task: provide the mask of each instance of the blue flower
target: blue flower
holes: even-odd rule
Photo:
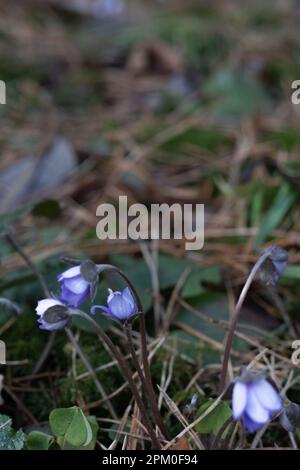
[[[123,322],[127,320],[133,316],[137,313],[137,308],[136,303],[129,288],[127,286],[122,292],[118,291],[113,291],[110,289],[108,289],[109,293],[107,300],[107,307],[96,305],[92,307],[91,311],[94,315],[96,309],[100,308],[110,317],[115,320]]]
[[[288,255],[287,251],[279,247],[274,246],[270,246],[261,252],[261,258],[267,256],[260,270],[260,275],[262,280],[267,284],[270,284],[275,287],[278,281],[285,269],[287,265],[288,259]]]
[[[68,269],[62,273],[58,276],[57,280],[62,283],[61,288],[61,300],[70,306],[77,307],[83,303],[90,294],[90,283],[86,280],[84,278],[81,273],[81,266],[75,266]]]
[[[38,328],[45,330],[52,331],[65,328],[70,322],[71,318],[67,311],[67,307],[63,303],[56,299],[52,298],[45,298],[47,299],[40,300],[36,308],[36,312],[39,317],[38,322],[41,326]]]
[[[232,403],[233,416],[235,420],[242,419],[243,424],[250,432],[254,432],[262,428],[272,417],[275,412],[279,412],[282,408],[282,404],[281,399],[278,393],[274,388],[264,377],[264,376],[251,374],[247,372],[243,376],[236,381],[233,388]]]

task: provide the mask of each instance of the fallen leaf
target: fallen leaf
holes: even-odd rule
[[[175,445],[170,448],[170,450],[193,450],[189,442],[185,436],[181,436],[178,440]]]

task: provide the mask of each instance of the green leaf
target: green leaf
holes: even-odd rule
[[[177,135],[163,144],[162,149],[168,152],[172,153],[174,152],[179,153],[183,151],[190,146],[194,146],[211,151],[217,151],[226,143],[226,139],[224,135],[214,128],[190,128]]]
[[[194,265],[195,264],[187,260],[167,255],[161,254],[159,256],[159,263],[158,270],[160,289],[167,289],[175,286],[179,278],[183,272],[187,268],[193,268]]]
[[[93,441],[93,432],[89,422],[79,407],[73,406],[74,407],[56,409],[51,412],[49,418],[51,428],[53,433],[57,436],[57,440],[61,448],[63,449],[69,444],[77,448],[80,447],[86,447]]]
[[[53,200],[49,199],[46,199],[42,201],[37,203],[34,207],[32,211],[32,214],[37,217],[44,217],[50,219],[54,219],[58,217],[60,215],[61,211],[60,205],[58,201]]]
[[[92,439],[89,444],[82,446],[75,446],[65,441],[64,443],[63,450],[94,450],[97,438],[98,426],[95,416],[90,416],[86,418],[91,427],[92,431]],[[58,438],[58,444],[60,444],[62,440],[61,438]]]
[[[13,430],[11,426],[12,421],[11,418],[5,415],[0,415],[0,450],[20,450],[24,447],[25,435],[21,430],[17,431]]]
[[[288,211],[291,207],[295,201],[296,195],[291,192],[289,185],[285,184],[281,186],[273,203],[262,222],[261,228],[256,238],[255,243],[256,248],[259,248],[262,243],[264,243],[273,230],[281,223]]]
[[[220,266],[212,266],[207,268],[199,269],[194,269],[188,278],[186,283],[182,291],[182,296],[185,298],[194,297],[206,291],[202,284],[203,281],[207,282],[211,282],[216,284],[220,282],[221,278],[220,271]]]
[[[28,434],[26,441],[26,448],[29,450],[48,450],[51,445],[54,441],[54,437],[44,433],[40,431],[33,431]]]
[[[199,342],[198,338],[187,333],[181,330],[172,330],[170,333],[166,342],[169,346],[174,346],[174,338],[176,341],[176,347],[177,351],[185,355],[191,359],[196,362],[198,354],[200,349]]]
[[[230,407],[225,402],[221,402],[195,427],[197,432],[204,434],[212,434],[216,435],[219,431],[223,425],[232,415]],[[196,416],[198,417],[202,415],[215,401],[211,399],[201,405],[201,406],[198,410]]]
[[[86,450],[93,450],[95,447],[97,438],[98,428],[98,424],[95,416],[89,416],[88,415],[87,420],[90,425],[92,432],[92,438],[89,444],[84,446],[83,449]]]
[[[290,151],[296,147],[300,147],[300,140],[299,129],[291,128],[286,128],[288,129],[283,129],[279,131],[274,131],[271,136],[272,140],[276,143],[278,147],[285,150]]]

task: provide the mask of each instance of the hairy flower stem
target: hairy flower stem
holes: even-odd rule
[[[106,343],[106,344],[118,362],[121,371],[125,379],[128,383],[130,387],[135,400],[140,410],[143,421],[153,445],[156,449],[160,449],[161,447],[160,443],[156,435],[152,425],[149,419],[147,411],[145,406],[142,400],[137,387],[133,379],[133,374],[126,360],[118,349],[95,320],[92,319],[89,315],[82,311],[77,309],[73,309],[73,314],[77,314],[91,323],[94,327],[100,340]]]
[[[258,260],[253,267],[241,292],[237,303],[235,307],[234,313],[231,321],[227,335],[225,344],[223,361],[220,382],[220,393],[222,393],[225,389],[228,372],[228,366],[233,339],[234,333],[239,319],[240,311],[250,287],[258,271],[268,257],[270,253],[264,253]]]
[[[166,428],[161,416],[157,402],[157,398],[153,386],[148,357],[147,342],[146,330],[145,321],[145,316],[143,311],[139,315],[140,323],[140,331],[141,345],[143,366],[147,385],[147,389],[151,398],[151,403],[153,406],[153,412],[157,422],[157,424],[165,436],[170,440],[171,438],[170,434]]]
[[[132,326],[130,322],[124,325],[124,329],[127,337],[128,344],[134,365],[136,369],[142,384],[144,390],[149,399],[149,406],[154,418],[154,419],[160,430],[167,440],[172,439],[162,420],[157,404],[156,397],[151,394],[149,387],[142,370],[140,366],[138,358],[133,344],[132,337]]]
[[[139,316],[140,326],[140,336],[142,356],[143,365],[145,381],[147,389],[151,403],[154,416],[156,420],[156,424],[164,435],[166,437],[170,439],[171,437],[162,419],[157,403],[157,398],[153,386],[149,364],[148,355],[147,344],[147,340],[145,320],[145,316],[142,304],[138,294],[133,284],[128,278],[121,270],[116,267],[112,265],[99,265],[99,267],[102,272],[108,270],[115,271],[123,278],[130,288],[135,298],[137,306]]]

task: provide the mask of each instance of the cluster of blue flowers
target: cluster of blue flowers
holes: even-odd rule
[[[41,329],[52,331],[64,328],[69,324],[71,317],[68,313],[68,309],[73,308],[77,308],[86,300],[91,296],[91,283],[87,281],[82,273],[80,265],[69,268],[57,277],[58,282],[61,283],[61,292],[58,297],[48,298],[39,301],[35,311],[39,317],[38,320]],[[91,308],[93,315],[97,309],[101,309],[104,314],[114,320],[123,322],[137,314],[137,305],[130,290],[127,286],[123,291],[113,291],[109,288],[109,294],[107,300],[107,306],[96,305]],[[55,321],[49,321],[49,312],[55,312]]]
[[[36,310],[41,329],[53,331],[64,328],[69,325],[72,315],[84,301],[89,298],[92,304],[95,295],[101,268],[90,261],[86,261],[79,265],[75,265],[61,273],[57,278],[62,291],[58,297],[47,298],[39,301]],[[291,414],[284,416],[282,399],[273,385],[269,382],[265,376],[257,374],[244,370],[240,377],[236,379],[233,385],[232,404],[232,412],[234,420],[241,420],[244,426],[250,432],[256,432],[264,426],[277,415],[283,416],[286,429],[291,429]],[[123,291],[114,291],[108,288],[107,306],[95,305],[91,307],[91,314],[95,314],[98,309],[107,317],[123,324],[138,313],[137,303],[130,290],[127,286]],[[287,264],[287,253],[282,249],[275,247],[270,247],[263,251],[252,272],[252,278],[260,268],[261,279],[267,284],[276,284]]]

